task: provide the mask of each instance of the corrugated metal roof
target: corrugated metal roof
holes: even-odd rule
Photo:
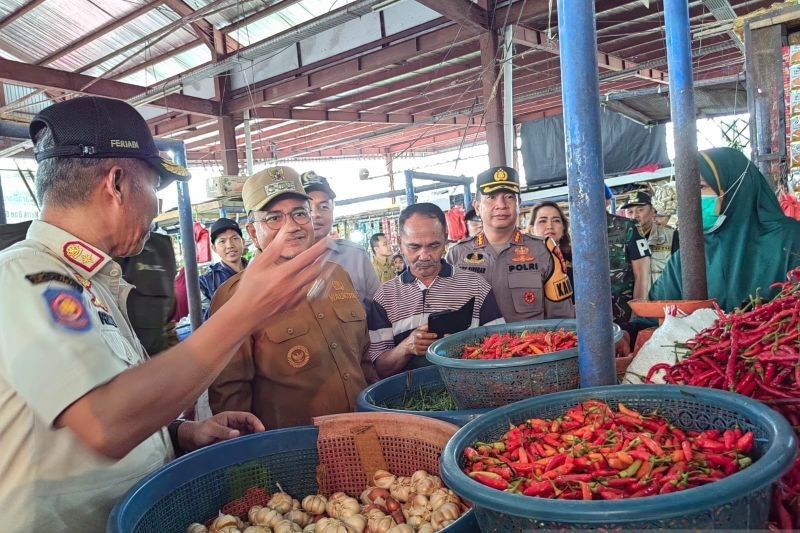
[[[144,86],[148,86],[210,61],[211,61],[211,53],[207,46],[201,44],[196,47],[151,66],[133,73],[119,80],[125,82]]]
[[[3,94],[6,104],[9,108],[5,113],[18,118],[30,119],[32,115],[37,113],[52,103],[51,99],[44,93],[37,94],[15,104],[18,101],[35,92],[37,90],[30,87],[4,83],[3,86]]]

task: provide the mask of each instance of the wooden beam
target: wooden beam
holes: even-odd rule
[[[69,54],[91,42],[96,40],[105,35],[132,21],[162,4],[165,0],[153,0],[123,16],[109,24],[105,24],[79,39],[60,49],[55,51],[37,62],[36,65],[47,65]]]
[[[136,85],[105,79],[100,79],[85,75],[63,71],[47,67],[33,65],[0,58],[0,80],[31,86],[89,94],[121,99],[127,99],[142,94],[147,88]],[[219,104],[209,100],[178,94],[172,94],[160,99],[158,105],[198,115],[214,117],[219,116]]]
[[[13,22],[26,14],[44,2],[44,0],[31,0],[20,7],[5,17],[0,21],[0,29],[4,28]]]
[[[546,33],[520,25],[514,25],[513,30],[513,42],[531,48],[544,51],[554,55],[559,55],[559,44],[557,39],[548,39]],[[613,71],[628,71],[636,67],[636,63],[622,58],[616,55],[598,51],[596,54],[599,68]],[[668,84],[668,77],[666,72],[655,69],[643,69],[630,74],[633,76],[654,81],[663,84]]]
[[[215,30],[212,24],[208,22],[205,18],[201,18],[191,23],[192,28],[200,40],[214,53],[215,49],[214,32]],[[165,0],[166,5],[180,16],[187,17],[194,14],[195,10],[183,0]],[[225,37],[225,46],[230,51],[234,51],[242,47],[237,41],[230,37]]]
[[[438,12],[454,22],[464,27],[480,32],[488,30],[488,14],[486,10],[474,3],[468,0],[417,0],[418,3],[422,4],[431,9]]]

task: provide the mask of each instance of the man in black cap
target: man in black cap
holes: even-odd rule
[[[452,265],[481,274],[490,283],[505,321],[512,322],[553,318],[574,318],[574,308],[571,302],[572,288],[558,247],[552,239],[525,235],[517,227],[520,188],[517,172],[511,167],[493,167],[479,174],[477,180],[477,197],[473,206],[483,222],[483,231],[453,247],[448,254],[448,260]]]
[[[0,252],[0,430],[0,464],[5,466],[0,482],[0,508],[11,517],[10,531],[103,531],[112,506],[136,482],[182,452],[264,428],[259,420],[247,413],[221,413],[204,422],[174,421],[200,396],[251,332],[304,297],[303,288],[320,274],[320,268],[312,263],[325,251],[324,242],[289,262],[277,265],[278,251],[288,239],[284,230],[253,264],[242,281],[241,293],[185,341],[149,361],[124,310],[131,286],[122,279],[122,267],[111,258],[134,256],[142,251],[158,208],[157,190],[176,179],[187,180],[190,174],[184,168],[161,158],[144,118],[126,102],[106,98],[84,97],[53,104],[35,116],[29,128],[39,166],[35,183],[42,218],[31,223],[26,239]]]
[[[647,238],[651,254],[650,261],[650,287],[659,278],[672,254],[678,250],[679,244],[678,231],[672,227],[661,225],[656,222],[657,211],[653,205],[650,194],[639,191],[634,191],[629,196],[628,200],[621,208],[627,211],[628,217],[636,221],[643,236]]]
[[[231,277],[245,268],[248,262],[243,258],[244,248],[243,234],[238,223],[228,218],[220,218],[212,224],[210,231],[210,237],[213,249],[220,258],[219,262],[212,265],[207,273],[201,276],[199,281],[201,292],[203,297],[204,319],[208,318],[208,310],[212,298],[217,289]]]
[[[338,264],[348,273],[365,309],[369,309],[374,295],[380,286],[380,282],[364,249],[357,244],[345,239],[330,240],[328,260]],[[315,240],[324,239],[330,235],[334,219],[333,215],[335,194],[325,177],[319,176],[313,170],[301,174],[301,181],[306,192],[310,197],[311,211]]]

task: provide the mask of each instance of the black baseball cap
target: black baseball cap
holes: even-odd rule
[[[321,191],[326,193],[331,199],[335,199],[336,195],[329,185],[327,178],[318,175],[313,171],[308,171],[300,175],[305,192],[308,193],[315,191]]]
[[[627,209],[631,207],[648,205],[652,206],[652,200],[650,195],[644,192],[636,191],[631,193],[628,200],[620,209]]]
[[[34,153],[37,162],[52,158],[89,158],[94,159],[117,158],[133,158],[145,161],[158,172],[161,179],[159,188],[163,188],[175,180],[186,181],[191,177],[187,169],[160,155],[145,119],[129,104],[121,100],[93,96],[77,98],[56,103],[40,111],[30,123],[29,132],[32,140],[46,126],[52,131],[55,147]]]
[[[213,245],[217,237],[222,233],[228,230],[233,230],[238,233],[241,238],[243,235],[240,226],[234,220],[227,218],[220,218],[213,223],[210,229],[210,238]]]
[[[471,209],[465,213],[465,221],[469,222],[472,221],[477,222],[481,222],[482,220],[478,214],[477,213],[475,209]]]
[[[516,194],[520,193],[519,179],[518,174],[514,168],[502,166],[490,168],[480,173],[477,177],[477,187],[481,194],[487,195],[501,190],[505,190]]]

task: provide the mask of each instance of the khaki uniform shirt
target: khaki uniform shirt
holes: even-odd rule
[[[367,386],[361,365],[368,343],[366,312],[346,272],[337,264],[323,297],[310,301],[306,300],[293,310],[269,319],[264,328],[252,335],[239,348],[231,361],[209,388],[209,401],[213,413],[230,410],[253,412],[270,429],[310,424],[311,417],[355,411],[357,394]],[[234,276],[219,288],[212,299],[212,314],[231,298],[238,288],[242,273]]]
[[[377,256],[372,259],[372,264],[380,282],[382,284],[396,277],[397,275],[394,269],[393,263],[390,258],[384,262]]]
[[[52,424],[64,410],[87,393],[131,367],[145,362],[146,356],[131,327],[126,312],[126,298],[132,287],[121,279],[121,268],[111,258],[53,225],[34,220],[27,234],[27,239],[0,253],[0,440],[0,506],[6,518],[3,531],[103,531],[111,508],[133,484],[171,459],[173,452],[166,428],[151,436],[120,460],[104,458],[91,451],[67,428],[55,429]]]
[[[574,317],[574,308],[571,301],[572,289],[560,251],[554,241],[524,234],[517,229],[511,240],[497,252],[482,233],[454,246],[448,254],[448,261],[455,266],[480,274],[490,283],[502,315],[507,323],[531,320]]]
[[[654,223],[647,238],[651,253],[650,272],[650,287],[654,284],[661,275],[670,257],[678,248],[678,234],[677,230],[671,227],[658,225]]]

